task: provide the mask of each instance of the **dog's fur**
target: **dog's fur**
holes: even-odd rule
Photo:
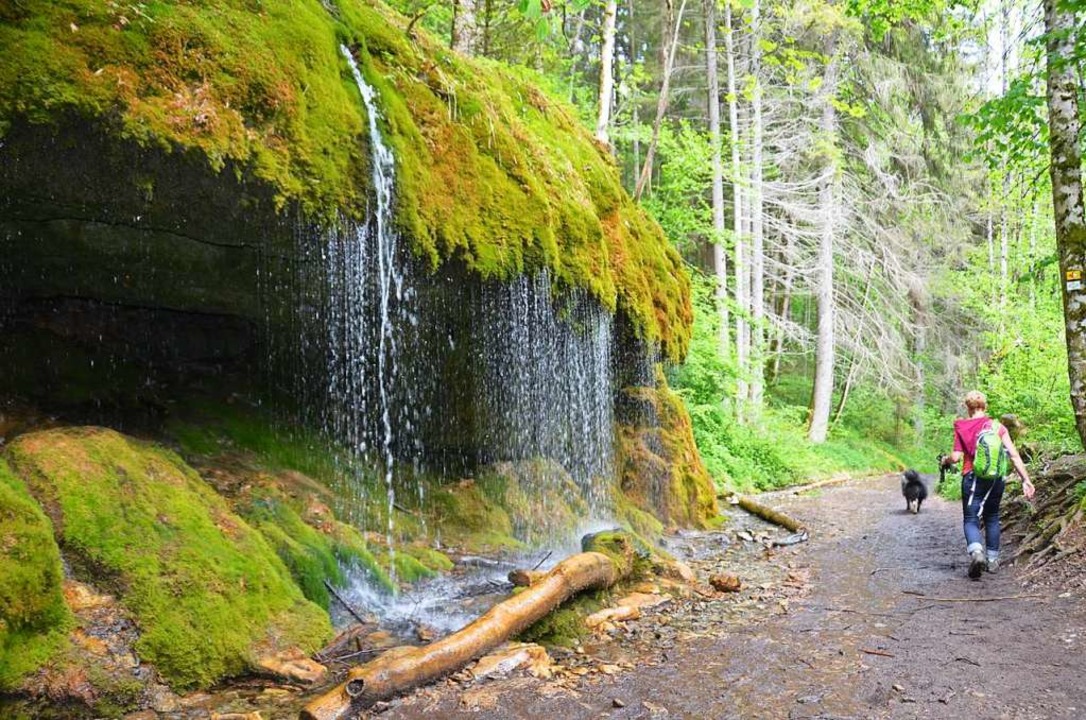
[[[919,512],[922,502],[927,498],[928,492],[928,488],[926,483],[922,477],[913,469],[909,469],[904,472],[901,482],[902,493],[906,500],[907,506],[907,511],[916,514]]]

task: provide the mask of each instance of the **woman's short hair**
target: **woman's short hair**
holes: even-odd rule
[[[979,409],[982,410],[987,409],[987,401],[985,395],[978,391],[974,390],[967,393],[964,398],[964,404],[967,410],[971,413]]]

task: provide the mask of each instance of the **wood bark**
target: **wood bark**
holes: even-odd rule
[[[670,36],[668,42],[660,94],[658,98],[656,113],[652,135],[635,189],[634,199],[639,201],[652,175],[654,158],[659,139],[660,130],[669,105],[670,93],[670,87],[678,44],[681,25],[686,5],[686,0],[682,0],[678,13],[675,17],[673,27],[671,23],[673,8],[673,0],[665,0]]]
[[[479,31],[477,14],[479,0],[456,0],[454,8],[451,45],[453,49],[468,55],[475,54],[479,42]]]
[[[1086,269],[1086,230],[1079,144],[1081,135],[1074,58],[1075,13],[1061,0],[1044,0],[1047,59],[1047,100],[1049,116],[1050,171],[1057,245],[1060,267],[1071,400],[1080,441],[1086,446],[1086,294],[1082,285],[1086,279],[1072,280],[1073,274]]]
[[[743,405],[748,393],[746,381],[746,373],[749,360],[749,327],[746,320],[747,296],[747,272],[744,205],[745,201],[740,145],[739,102],[736,76],[738,63],[732,7],[730,0],[725,3],[725,46],[727,62],[728,99],[731,147],[731,166],[730,170],[733,200],[734,258],[733,268],[735,277],[734,292],[737,309],[736,318],[736,358],[738,374],[737,391],[737,415],[742,421]]]
[[[796,533],[806,531],[805,526],[794,518],[759,503],[745,496],[736,495],[737,504],[746,511],[774,524]]]
[[[725,217],[723,179],[723,165],[721,145],[720,98],[717,38],[717,0],[705,0],[706,48],[706,67],[708,86],[708,110],[710,142],[712,147],[711,169],[712,178],[713,260],[713,269],[716,280],[716,299],[720,325],[718,335],[718,340],[721,356],[727,358],[730,353],[730,321],[727,294],[728,290],[727,257],[725,242]]]
[[[566,559],[525,590],[503,601],[460,631],[426,646],[395,648],[363,666],[351,670],[342,684],[309,703],[301,713],[302,720],[340,720],[351,716],[371,704],[440,678],[461,668],[525,629],[554,610],[566,600],[583,591],[609,587],[630,571],[629,562],[622,566],[602,552],[584,552]]]
[[[603,23],[601,31],[600,69],[597,119],[595,135],[598,140],[605,144],[610,145],[609,134],[610,116],[613,103],[614,83],[614,63],[617,9],[617,0],[607,0],[604,10]]]
[[[750,300],[751,314],[750,381],[749,398],[751,407],[755,413],[763,404],[764,384],[764,270],[763,159],[763,135],[761,69],[761,11],[760,0],[753,0],[751,11],[751,72],[753,83],[751,102],[752,109],[751,156],[751,261]]]
[[[831,40],[825,79],[825,100],[821,127],[825,142],[830,146],[819,201],[822,216],[816,274],[817,331],[815,372],[810,423],[807,438],[814,443],[824,442],[827,436],[833,389],[835,361],[835,332],[836,312],[834,294],[834,249],[837,211],[835,193],[837,166],[832,149],[837,131],[836,109],[833,103],[836,74],[833,45]]]

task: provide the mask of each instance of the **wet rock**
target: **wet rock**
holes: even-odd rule
[[[99,593],[89,585],[73,580],[66,580],[63,585],[63,594],[66,602],[73,612],[79,612],[84,610],[95,609],[112,605],[115,601],[112,596]]]
[[[211,720],[263,720],[262,715],[257,711],[245,713],[236,713],[232,712],[224,713],[211,713]]]
[[[306,685],[310,685],[320,682],[326,676],[327,668],[311,659],[298,648],[291,648],[282,652],[259,659],[257,664],[259,668],[276,677]]]
[[[622,708],[626,707],[626,703],[617,697],[612,700],[612,706],[615,708]]]
[[[510,643],[479,660],[471,670],[472,675],[477,679],[504,676],[523,668],[534,677],[548,679],[553,675],[553,663],[545,648],[533,643]]]
[[[738,576],[730,573],[719,573],[710,576],[709,581],[710,585],[716,590],[720,592],[736,592],[740,590],[742,586],[741,581]]]
[[[394,636],[388,631],[382,630],[368,634],[365,639],[365,645],[369,647],[382,649],[392,647],[399,644]]]
[[[180,698],[164,685],[156,684],[148,688],[145,693],[145,698],[148,705],[157,713],[169,713],[180,712],[183,708]]]
[[[665,578],[688,583],[692,583],[696,582],[697,578],[696,574],[691,567],[682,561],[675,560],[661,563],[660,567],[657,570],[659,575]]]
[[[617,604],[621,607],[627,607],[640,609],[653,607],[670,602],[670,598],[660,594],[652,594],[640,593],[634,592],[618,600]]]
[[[635,620],[640,618],[640,607],[635,605],[626,605],[617,607],[607,608],[592,614],[585,618],[585,623],[587,627],[594,629],[598,628],[607,623],[623,622],[629,620]]]

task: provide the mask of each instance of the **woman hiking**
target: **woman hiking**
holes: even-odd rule
[[[962,468],[962,499],[964,532],[970,561],[967,575],[972,579],[979,579],[983,571],[996,572],[999,566],[1000,536],[1000,505],[1004,490],[1008,459],[1023,483],[1023,493],[1027,499],[1032,499],[1035,490],[1024,464],[1006,428],[987,416],[987,403],[985,395],[977,391],[969,391],[964,399],[967,417],[954,422],[953,452],[942,460],[943,466],[950,466],[964,460]],[[980,526],[982,518],[985,527],[983,543]]]

